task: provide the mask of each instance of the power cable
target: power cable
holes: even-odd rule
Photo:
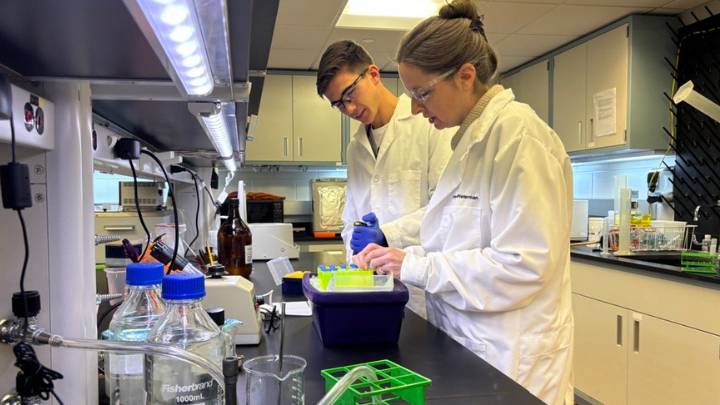
[[[168,193],[173,205],[173,209],[175,228],[175,242],[173,251],[173,255],[168,268],[167,274],[169,274],[175,263],[177,256],[179,246],[180,242],[179,233],[178,213],[174,190],[174,186],[173,186],[167,173],[162,163],[158,157],[148,150],[142,149],[141,152],[142,154],[146,154],[156,162],[162,171],[168,185]]]

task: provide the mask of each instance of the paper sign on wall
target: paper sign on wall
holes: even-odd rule
[[[593,131],[593,136],[598,137],[614,135],[616,131],[616,87],[593,94],[593,116],[594,120]]]

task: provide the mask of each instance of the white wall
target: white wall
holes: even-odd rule
[[[573,164],[574,184],[574,198],[579,199],[614,199],[614,192],[615,176],[628,175],[628,184],[630,188],[639,192],[639,199],[644,200],[647,196],[647,174],[649,170],[661,168],[661,157],[651,157],[640,159]],[[674,166],[674,156],[667,156],[664,161],[670,166]]]

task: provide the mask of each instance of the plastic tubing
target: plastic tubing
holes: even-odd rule
[[[365,377],[373,381],[377,381],[377,377],[373,369],[367,366],[358,366],[350,371],[339,380],[337,384],[336,383],[316,405],[331,405],[335,403],[347,389],[351,384],[361,377]]]
[[[218,365],[212,363],[206,359],[198,355],[176,347],[150,343],[136,342],[105,341],[101,340],[81,339],[65,338],[59,335],[50,335],[42,333],[33,337],[33,343],[38,344],[46,343],[52,346],[77,349],[94,350],[98,350],[118,353],[139,352],[149,354],[162,355],[193,364],[206,370],[219,385],[224,393],[225,389],[224,377]]]
[[[692,81],[688,81],[677,90],[673,97],[673,101],[677,104],[684,101],[716,121],[720,123],[720,106],[694,90],[694,85]]]

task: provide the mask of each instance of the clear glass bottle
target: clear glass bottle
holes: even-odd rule
[[[182,348],[205,358],[222,369],[222,361],[225,356],[226,344],[223,332],[217,326],[203,308],[201,300],[205,295],[204,276],[185,273],[178,273],[164,277],[162,287],[162,296],[166,303],[166,313],[149,334],[148,341]],[[219,385],[205,369],[163,356],[146,355],[148,403],[155,405],[186,404],[221,405],[224,401],[224,396]]]
[[[218,327],[222,330],[225,335],[226,343],[226,357],[232,356],[236,356],[236,349],[234,341],[234,338],[237,328],[242,325],[241,321],[233,319],[226,319],[224,309],[220,307],[213,307],[205,310]]]
[[[109,325],[107,336],[109,340],[137,342],[143,342],[147,340],[149,333],[164,313],[165,307],[160,294],[160,287],[164,273],[164,266],[160,263],[137,263],[127,266],[126,272],[127,296],[115,313]],[[145,404],[146,395],[145,388],[144,354],[128,354],[108,353],[106,368],[106,389],[111,404]]]
[[[231,275],[240,275],[248,279],[252,271],[252,236],[249,228],[242,219],[239,213],[239,200],[235,199],[230,199],[229,208],[229,216],[223,223],[218,231],[218,250],[220,263],[224,265],[227,273]]]

